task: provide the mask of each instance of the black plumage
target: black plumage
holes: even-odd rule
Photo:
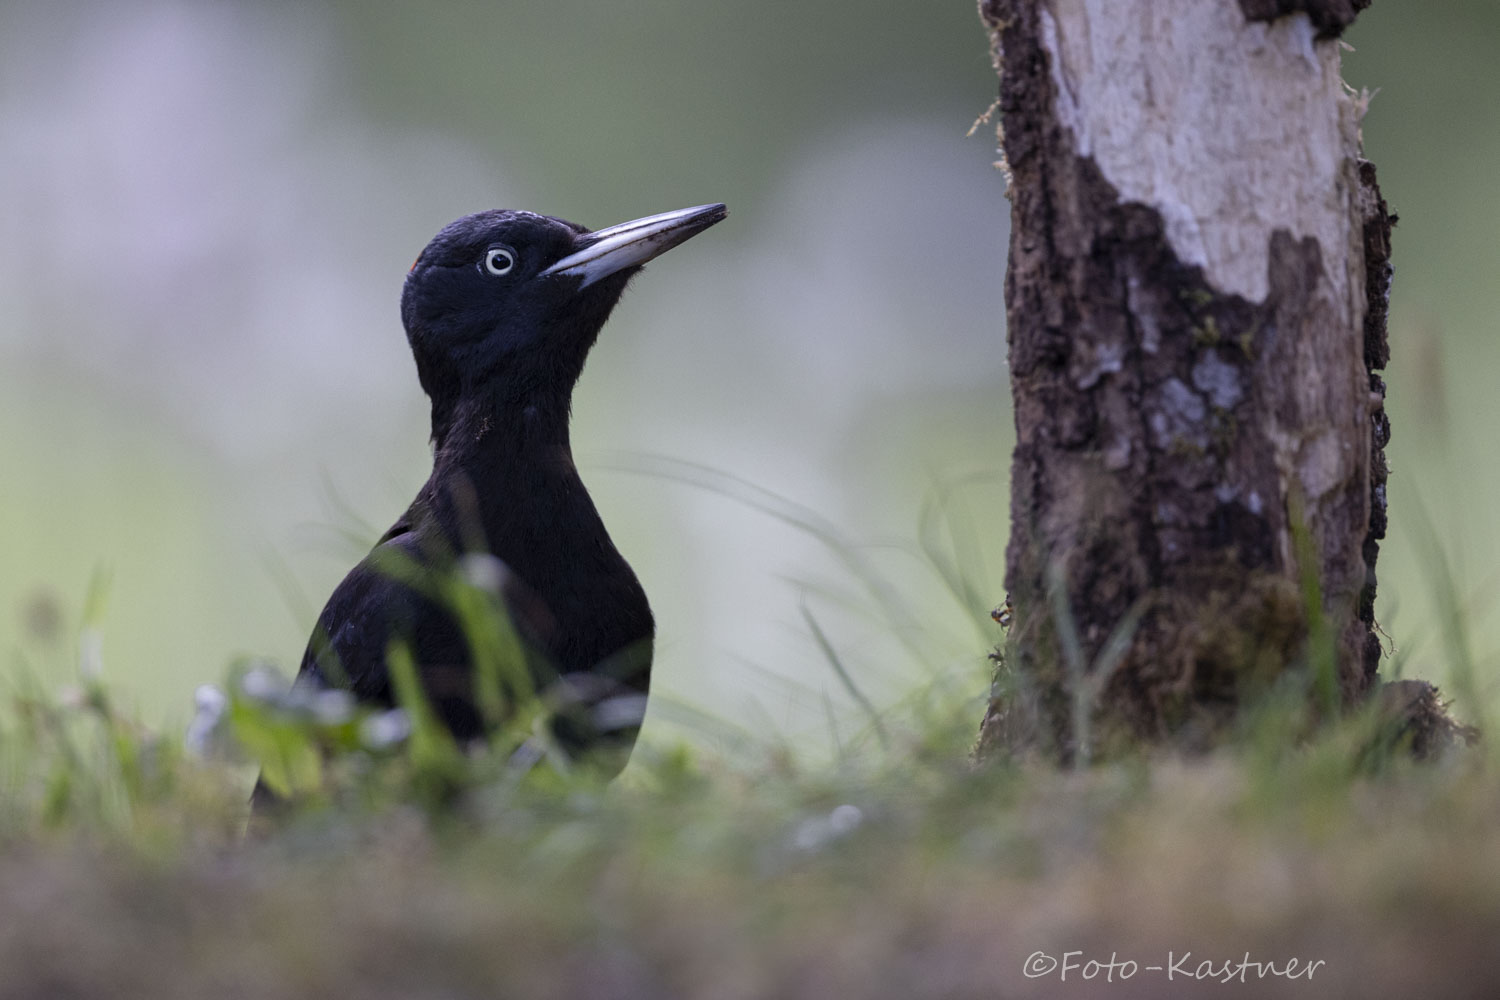
[[[645,262],[726,217],[723,205],[711,205],[655,216],[596,232],[556,218],[518,211],[489,211],[462,218],[443,229],[421,253],[405,281],[400,309],[422,386],[430,400],[434,470],[410,506],[336,589],[320,616],[299,671],[299,684],[347,688],[364,702],[394,704],[387,654],[394,642],[412,651],[424,689],[437,714],[461,742],[484,736],[486,720],[475,697],[474,653],[450,606],[438,596],[440,574],[457,573],[497,595],[527,649],[528,670],[537,687],[575,710],[560,714],[554,735],[574,753],[608,742],[622,765],[640,720],[631,717],[648,692],[654,624],[646,594],[605,528],[574,465],[569,442],[569,399],[593,343],[629,281]]]

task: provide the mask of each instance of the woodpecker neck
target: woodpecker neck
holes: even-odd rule
[[[570,455],[569,421],[571,393],[540,389],[531,392],[468,393],[451,402],[433,402],[432,433],[435,473],[452,467],[473,475],[479,467],[502,468],[523,465],[550,457]]]

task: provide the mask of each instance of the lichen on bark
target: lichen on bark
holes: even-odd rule
[[[1310,626],[1296,538],[1304,526],[1336,657],[1338,693],[1349,703],[1369,690],[1380,653],[1373,631],[1374,564],[1384,526],[1384,444],[1390,429],[1383,410],[1384,304],[1389,285],[1389,217],[1357,145],[1357,104],[1336,86],[1337,56],[1308,24],[1250,25],[1233,0],[1194,7],[1193,43],[1229,53],[1233,45],[1288,45],[1284,55],[1234,55],[1206,64],[1185,44],[1160,52],[1120,53],[1133,25],[1157,39],[1181,32],[1151,0],[986,0],[980,7],[999,51],[1001,117],[1013,210],[1006,299],[1016,433],[1007,586],[1015,608],[1001,683],[982,730],[982,746],[1037,745],[1065,759],[1077,753],[1077,682],[1068,665],[1070,643],[1094,671],[1108,659],[1111,675],[1095,677],[1091,732],[1102,747],[1144,739],[1210,745],[1242,703],[1302,661]],[[1223,126],[1211,140],[1192,133],[1210,120],[1200,102],[1161,98],[1162,88],[1196,85],[1222,90],[1222,114],[1307,114],[1317,122],[1275,121]],[[1156,104],[1134,124],[1134,145],[1113,134],[1119,123],[1090,106],[1095,86]],[[1277,146],[1275,136],[1300,132],[1337,148],[1263,155],[1279,187],[1265,206],[1241,202],[1268,187],[1249,158]],[[1151,152],[1201,142],[1218,143],[1223,175],[1180,184],[1152,170],[1210,169],[1214,156]],[[1276,68],[1267,99],[1254,107],[1256,76]],[[1253,246],[1260,274],[1245,273],[1240,245]],[[1128,649],[1116,662],[1107,649],[1123,641]],[[1301,164],[1307,177],[1281,176]]]

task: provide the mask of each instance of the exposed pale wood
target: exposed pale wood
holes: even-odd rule
[[[996,33],[1005,157],[1012,176],[1012,238],[1006,292],[1016,432],[1007,584],[1016,607],[1004,697],[985,722],[988,743],[1042,742],[1066,757],[1075,752],[1077,714],[1048,579],[1061,579],[1085,663],[1096,663],[1113,630],[1143,611],[1119,668],[1100,688],[1096,718],[1104,741],[1145,737],[1209,742],[1245,696],[1300,660],[1309,636],[1301,568],[1313,562],[1338,663],[1336,686],[1346,701],[1364,695],[1380,655],[1372,630],[1375,555],[1384,530],[1383,367],[1389,221],[1357,139],[1362,104],[1340,81],[1338,42],[1302,13],[1267,21],[1248,20],[1237,0],[984,0],[981,10]],[[1303,523],[1312,546],[1303,557],[1296,538]]]

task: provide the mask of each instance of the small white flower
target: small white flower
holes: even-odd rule
[[[283,699],[288,689],[286,682],[276,671],[264,666],[257,666],[247,671],[240,679],[240,689],[245,696],[255,701],[266,703],[273,703]]]
[[[318,723],[325,725],[339,725],[348,721],[353,717],[356,706],[355,698],[349,691],[338,689],[319,690],[311,700],[312,715]]]
[[[216,686],[211,684],[202,684],[195,691],[194,698],[195,706],[198,712],[204,714],[211,714],[217,717],[222,715],[228,704],[226,695]]]
[[[473,552],[463,555],[458,561],[459,573],[467,584],[494,594],[501,594],[511,575],[509,568],[503,561],[489,553]]]
[[[863,822],[864,814],[859,807],[846,803],[835,807],[828,815],[810,817],[798,825],[791,838],[792,847],[811,853],[851,833]]]
[[[228,700],[224,693],[214,685],[204,684],[195,689],[194,699],[196,711],[186,730],[184,741],[186,748],[191,752],[201,756],[210,753],[217,732],[227,710]]]
[[[594,727],[601,732],[611,732],[632,727],[639,727],[643,722],[647,706],[647,699],[646,695],[633,694],[611,697],[596,705],[592,713]]]
[[[370,716],[364,719],[360,727],[360,739],[366,748],[377,750],[388,748],[402,742],[409,736],[411,729],[410,721],[404,710],[398,708]]]
[[[863,822],[864,816],[862,810],[854,805],[846,803],[834,808],[829,815],[828,824],[831,832],[836,836],[843,836],[849,834]]]

